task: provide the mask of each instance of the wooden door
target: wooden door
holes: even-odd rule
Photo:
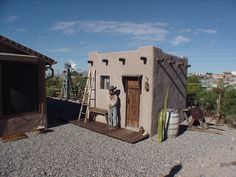
[[[132,79],[127,79],[126,84],[127,89],[126,102],[126,126],[128,126],[138,128],[139,126],[139,122],[140,104],[140,87],[139,83],[138,78],[130,78]]]

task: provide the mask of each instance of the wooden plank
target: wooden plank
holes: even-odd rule
[[[16,134],[3,136],[1,139],[3,140],[1,141],[5,143],[6,142],[8,142],[18,140],[26,138],[28,138],[28,136],[26,134],[22,133],[18,133]]]
[[[126,120],[126,125],[129,126],[134,127],[138,127],[139,125],[139,121],[140,103],[140,89],[138,80],[136,78],[135,80],[131,79],[132,80],[127,80],[127,102],[126,113],[127,111]]]
[[[100,133],[101,132],[102,132],[108,128],[104,127],[96,127],[98,128],[94,127],[92,127],[94,128],[90,130],[92,130]]]
[[[29,55],[18,54],[8,53],[4,53],[0,52],[0,61],[13,61],[26,62],[30,62],[37,63],[38,61],[38,60],[37,56]]]
[[[3,114],[3,107],[2,98],[3,100],[2,91],[2,65],[0,61],[0,118]]]
[[[92,129],[97,129],[106,128],[106,124],[93,123],[96,121],[93,121],[86,123],[85,127],[86,126]]]
[[[133,139],[138,139],[143,136],[141,133],[135,133],[137,134],[132,134],[132,137],[131,135],[126,137],[126,141],[129,141]]]
[[[110,137],[124,141],[130,143],[136,143],[140,141],[141,140],[148,138],[148,135],[143,136],[141,133],[130,130],[123,128],[122,128],[111,130],[110,131],[107,125],[107,124],[102,123],[94,121],[89,122],[85,123],[82,122],[84,121],[77,122],[79,121],[69,121],[72,123],[86,129],[102,134]]]
[[[137,132],[130,132],[132,133],[128,132],[125,132],[125,134],[120,135],[118,138],[123,141],[126,141],[126,143],[128,138],[137,134]]]
[[[109,111],[104,109],[93,107],[88,108],[91,110],[89,111],[97,114],[106,115],[108,112]]]
[[[45,111],[44,108],[44,98],[42,97],[46,96],[44,94],[44,87],[45,87],[44,83],[45,77],[44,78],[45,69],[43,65],[45,64],[43,62],[39,62],[38,66],[39,68],[39,76],[38,81],[39,79],[39,86],[38,84],[39,90],[39,112],[43,113]]]
[[[144,135],[142,137],[136,138],[134,140],[134,138],[130,140],[126,141],[132,144],[134,144],[140,141],[147,139],[149,136],[148,134]]]
[[[110,131],[109,135],[115,137],[120,137],[125,134],[126,136],[127,134],[129,132],[124,129],[120,129],[122,128]]]
[[[128,133],[126,136],[122,137],[123,139],[123,140],[127,141],[129,138],[139,135],[139,132],[130,132],[132,133]]]

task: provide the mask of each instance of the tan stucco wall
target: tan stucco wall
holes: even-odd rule
[[[164,94],[168,85],[170,88],[170,92],[168,108],[180,109],[185,107],[186,99],[186,91],[187,71],[186,67],[187,63],[187,59],[185,59],[163,53],[161,49],[152,46],[142,47],[134,51],[102,53],[94,52],[89,53],[89,60],[93,61],[93,66],[88,65],[90,70],[96,70],[96,107],[100,108],[107,109],[108,90],[100,89],[100,75],[106,75],[110,76],[110,84],[116,86],[121,92],[120,96],[121,104],[121,126],[125,128],[126,112],[126,95],[122,81],[122,75],[142,75],[142,91],[140,97],[140,112],[139,127],[143,126],[146,132],[150,134],[151,136],[156,134],[157,120],[157,116],[162,107]],[[147,93],[145,89],[145,77],[148,77],[150,89]],[[160,64],[155,60],[161,57],[165,56],[165,61]],[[177,62],[171,65],[167,62],[170,56]],[[185,66],[180,67],[178,65],[178,60],[184,61]],[[145,65],[140,58],[142,56],[147,58],[147,62]],[[119,60],[119,58],[126,58],[125,65],[123,65]],[[108,59],[108,66],[101,60],[103,59]],[[102,121],[106,119],[100,117],[98,120]]]
[[[155,135],[157,132],[157,120],[158,114],[161,110],[163,106],[163,101],[168,87],[169,87],[168,108],[171,109],[179,109],[180,119],[183,119],[182,111],[181,111],[186,105],[186,98],[187,92],[186,88],[187,80],[187,58],[182,58],[171,55],[166,54],[158,48],[155,48],[154,53],[155,58],[158,59],[165,57],[163,62],[159,62],[155,61],[154,64],[154,70],[153,77],[154,81],[153,88],[154,93],[152,94],[154,95],[153,99],[152,122],[151,135]],[[169,64],[168,61],[171,57],[175,62],[174,64]],[[179,61],[181,61],[185,64],[182,66],[178,66]]]
[[[116,86],[121,92],[120,96],[121,104],[121,126],[125,128],[126,108],[126,94],[124,91],[124,87],[122,81],[122,75],[142,75],[142,89],[140,97],[140,113],[139,126],[143,126],[145,130],[149,133],[151,129],[151,122],[152,110],[151,112],[153,94],[152,96],[152,89],[151,89],[147,93],[144,88],[145,77],[148,77],[150,86],[152,88],[153,66],[153,49],[152,45],[147,47],[142,47],[135,51],[119,52],[103,53],[93,52],[89,53],[89,60],[93,60],[93,66],[88,67],[91,69],[96,69],[96,107],[100,108],[107,109],[108,90],[100,89],[100,75],[110,75],[110,84]],[[140,58],[142,56],[147,58],[147,62],[145,65]],[[119,60],[119,58],[126,58],[125,65],[123,65]],[[102,59],[108,59],[108,66],[103,61],[102,63]]]

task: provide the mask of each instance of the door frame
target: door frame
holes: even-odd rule
[[[128,104],[127,106],[128,102],[127,103],[128,96],[128,80],[130,80],[137,79],[137,80],[139,84],[139,91],[140,91],[139,95],[141,98],[140,94],[141,96],[142,88],[142,75],[125,75],[127,76],[122,76],[122,80],[124,88],[124,90],[126,94],[125,98],[126,102],[125,115],[125,127],[130,127],[130,126],[127,125],[127,121],[128,117],[127,114],[128,114],[127,110]],[[140,109],[141,101],[139,98],[139,116],[138,114],[139,119],[138,123],[139,125],[140,121]],[[140,126],[138,125],[139,126],[137,127],[132,127],[133,128],[137,128]]]

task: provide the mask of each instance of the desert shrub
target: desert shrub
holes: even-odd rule
[[[59,94],[59,90],[54,88],[48,87],[46,90],[46,95],[49,97],[58,97]]]
[[[215,110],[217,97],[217,94],[214,89],[208,91],[206,90],[202,90],[196,93],[195,100],[202,106],[207,110],[211,111]]]
[[[87,74],[86,72],[82,72],[72,71],[71,74],[73,86],[72,91],[72,99],[77,100],[82,100],[83,92],[86,84],[87,78]],[[61,77],[57,76],[59,77],[48,78],[46,81],[46,92],[47,96],[52,97],[59,97],[62,88],[63,80],[63,75],[59,76]]]
[[[63,82],[62,78],[58,77],[53,77],[46,80],[46,96],[51,97],[58,97],[60,95],[60,91],[62,86],[62,80]]]
[[[226,123],[231,123],[236,122],[236,89],[229,89],[227,90],[226,90],[223,96],[221,108],[222,117],[223,116]]]
[[[200,80],[198,76],[192,75],[193,76],[188,76],[187,81],[187,106],[191,106],[195,104],[199,101],[197,97],[197,93],[198,94],[203,92],[203,88],[201,86]]]

